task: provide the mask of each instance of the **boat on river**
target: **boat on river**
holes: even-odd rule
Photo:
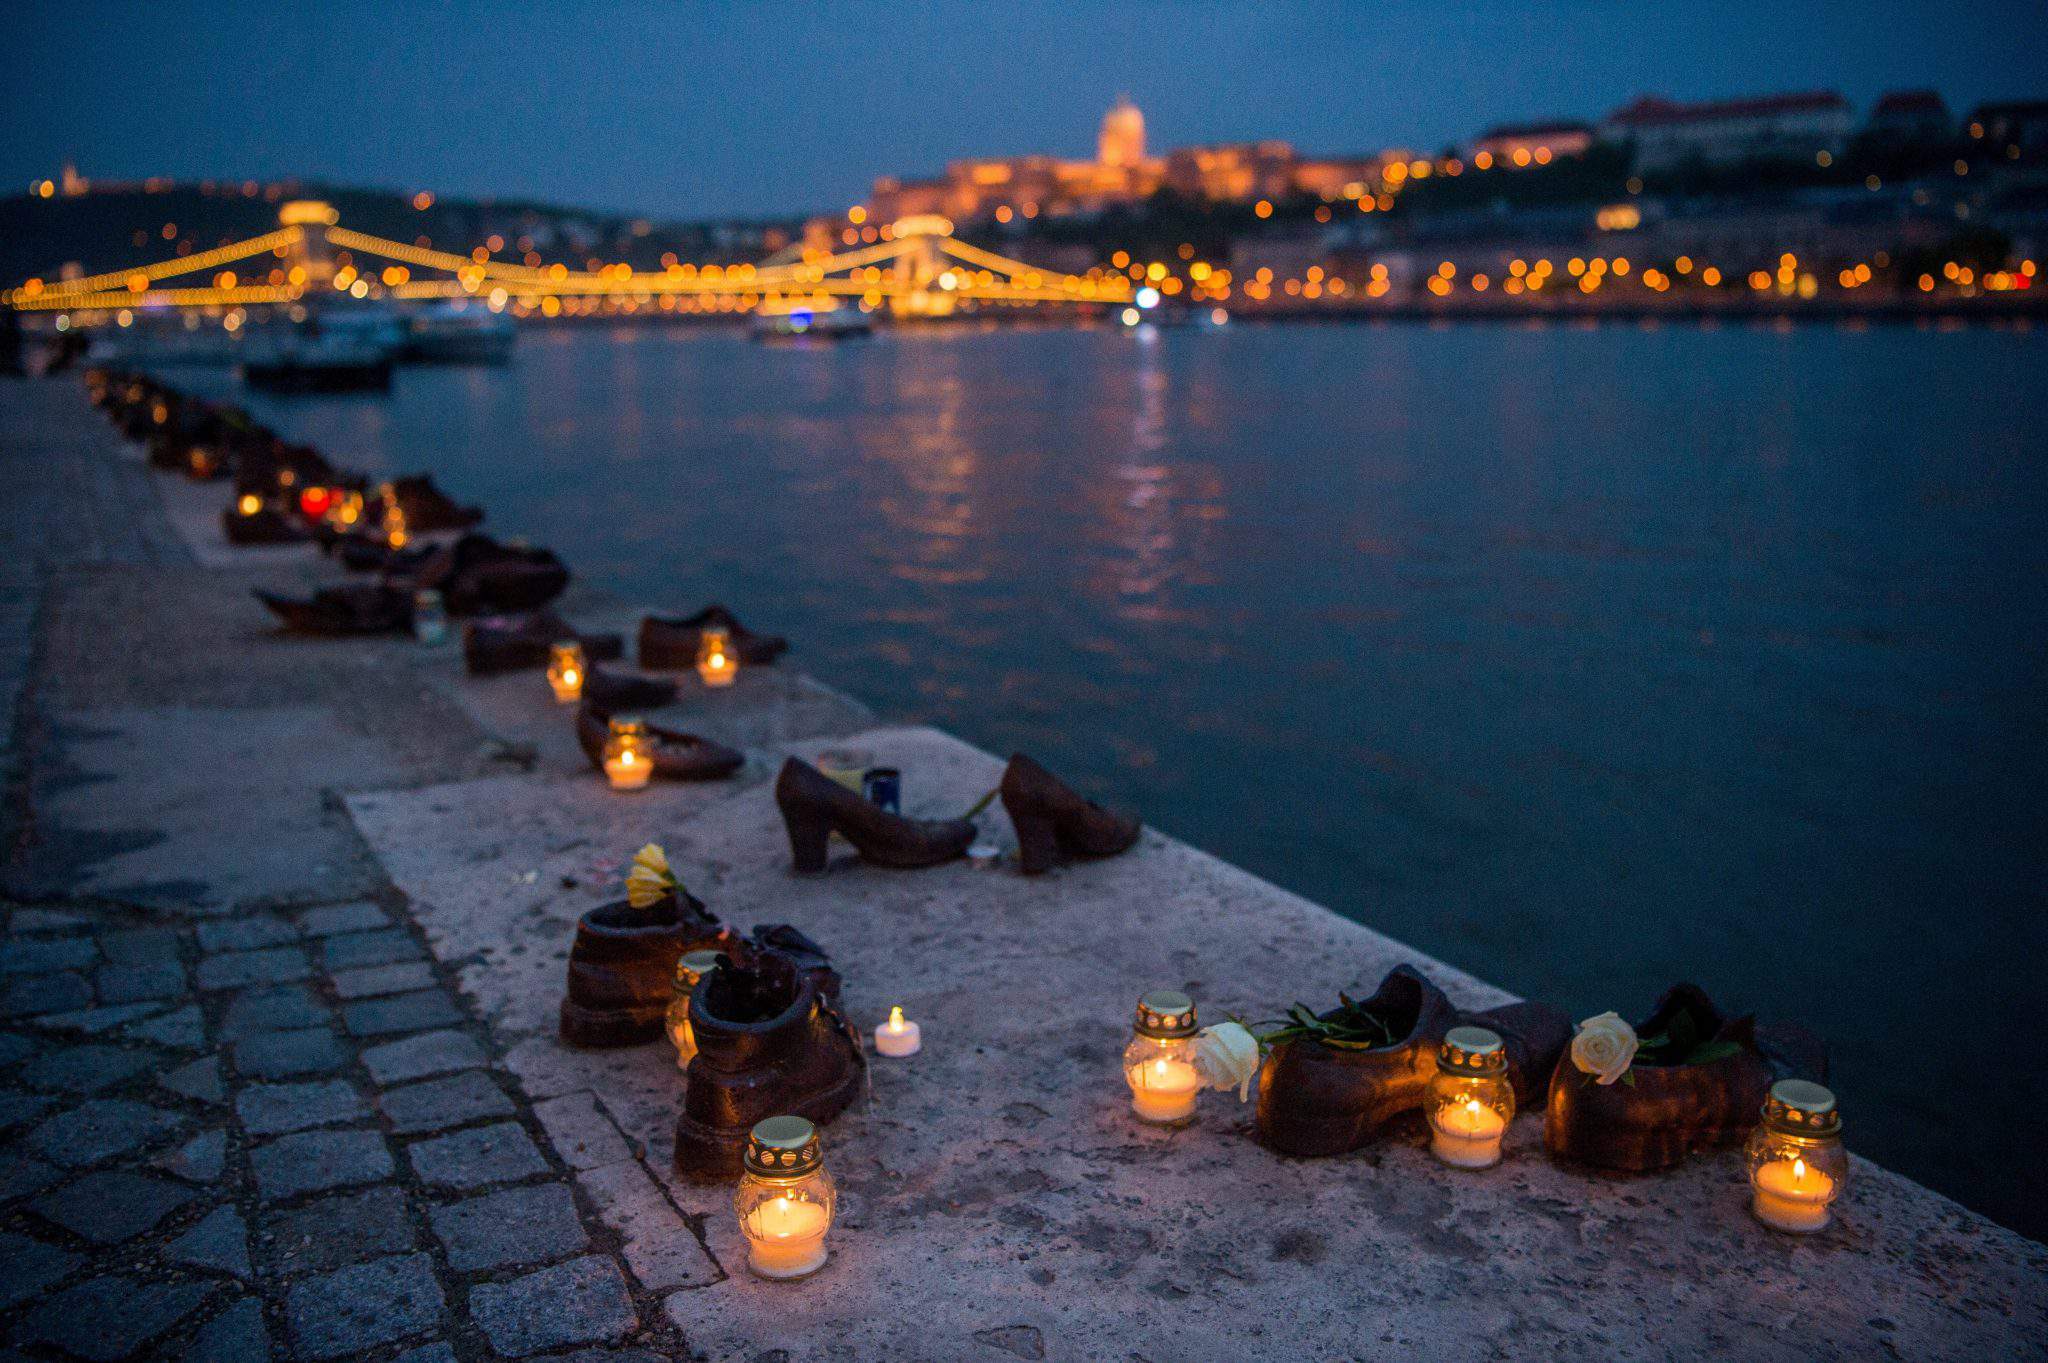
[[[762,303],[753,316],[750,329],[757,340],[787,340],[803,338],[836,339],[869,334],[873,327],[868,312],[828,300],[784,300]]]
[[[408,362],[450,364],[502,364],[510,359],[516,340],[516,326],[511,318],[464,300],[453,300],[426,307],[407,318],[400,358]]]
[[[350,309],[309,313],[302,321],[262,329],[245,342],[241,367],[243,378],[251,386],[285,392],[317,392],[389,390],[393,364],[405,336],[398,319],[382,311]]]

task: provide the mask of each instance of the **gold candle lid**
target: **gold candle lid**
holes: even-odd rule
[[[613,735],[640,735],[646,732],[645,720],[636,715],[616,715],[609,720],[609,732]]]
[[[1506,1073],[1508,1062],[1502,1037],[1489,1029],[1471,1026],[1460,1026],[1448,1030],[1439,1048],[1437,1060],[1440,1072],[1485,1077],[1496,1077]]]
[[[799,1116],[781,1115],[763,1120],[752,1128],[743,1156],[743,1164],[748,1173],[767,1178],[793,1178],[814,1172],[822,1166],[820,1137],[813,1123]]]
[[[572,638],[557,641],[551,645],[551,654],[554,658],[562,660],[580,660],[584,654],[580,641]]]
[[[678,960],[676,983],[693,987],[699,983],[704,975],[718,966],[721,954],[717,949],[701,949],[684,953]]]
[[[1764,1124],[1775,1131],[1790,1135],[1823,1137],[1838,1135],[1842,1126],[1834,1093],[1824,1086],[1807,1080],[1787,1079],[1773,1083],[1762,1110]]]
[[[1158,1039],[1171,1039],[1192,1036],[1197,1030],[1196,1006],[1187,994],[1172,990],[1155,990],[1142,995],[1137,1004],[1135,1029],[1140,1035]]]

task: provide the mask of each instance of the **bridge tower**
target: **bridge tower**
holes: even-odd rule
[[[950,269],[937,246],[940,239],[952,235],[953,223],[939,214],[922,214],[898,219],[891,228],[894,239],[906,245],[893,262],[893,276],[899,288],[891,300],[891,310],[900,315],[946,315],[957,305],[953,291],[943,286]]]
[[[331,285],[336,269],[332,250],[325,229],[338,223],[338,211],[325,202],[310,200],[293,200],[281,205],[279,215],[280,226],[303,228],[300,238],[286,249],[283,265],[288,275],[301,283],[309,294],[317,289],[324,291]],[[302,275],[293,274],[298,270],[304,270]]]

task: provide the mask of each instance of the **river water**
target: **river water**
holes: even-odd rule
[[[1520,993],[1637,1018],[1672,981],[1694,979],[1731,1008],[1806,1021],[1830,1040],[1851,1146],[2036,1236],[2048,1235],[2048,1178],[2035,1146],[2048,1100],[2041,976],[2048,939],[2048,609],[2048,348],[2039,334],[1991,329],[1383,324],[1182,330],[928,331],[818,347],[762,346],[733,333],[664,330],[528,332],[508,369],[402,370],[391,398],[247,399],[264,419],[366,470],[430,469],[455,493],[487,504],[493,529],[545,541],[603,586],[682,612],[714,598],[795,641],[793,661],[898,719],[935,722],[1001,754],[1018,748],[1172,833]]]

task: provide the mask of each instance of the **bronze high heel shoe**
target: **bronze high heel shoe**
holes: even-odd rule
[[[776,784],[775,796],[786,825],[797,873],[816,873],[826,869],[828,836],[835,830],[848,839],[865,861],[888,867],[913,868],[935,865],[963,855],[975,837],[975,826],[966,819],[917,820],[886,812],[797,758],[787,759]]]
[[[1000,784],[1000,796],[1017,832],[1023,874],[1038,874],[1050,869],[1062,857],[1101,858],[1121,853],[1135,844],[1143,827],[1135,817],[1114,813],[1078,795],[1027,755],[1014,754]]]

